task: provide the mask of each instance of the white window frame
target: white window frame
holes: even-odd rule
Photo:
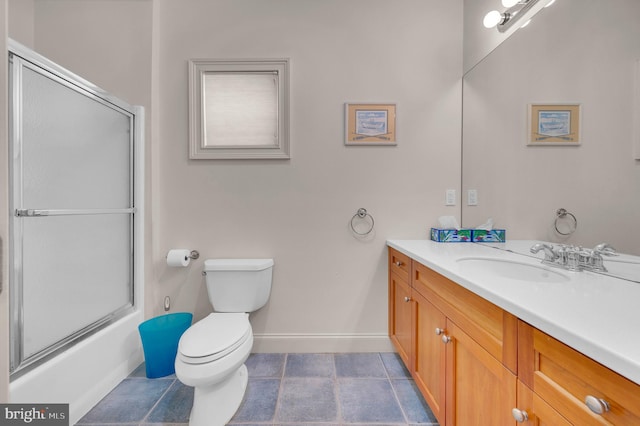
[[[190,130],[189,159],[290,159],[289,128],[289,58],[280,58],[277,59],[189,59],[189,126]],[[249,72],[272,72],[278,78],[277,103],[278,113],[277,136],[274,145],[236,145],[212,146],[205,143],[205,131],[206,127],[204,79],[206,74],[216,72],[228,74],[232,73],[245,74]]]

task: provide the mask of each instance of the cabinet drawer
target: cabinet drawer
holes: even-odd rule
[[[467,334],[482,346],[493,356],[500,361],[513,372],[517,372],[517,318],[493,304],[425,266],[414,261],[412,281],[413,288],[429,300],[449,318],[465,330]]]
[[[409,257],[394,249],[390,247],[388,248],[389,256],[389,271],[398,275],[402,279],[409,282],[409,278],[411,261]]]
[[[529,336],[529,342],[525,342],[520,362],[530,364],[533,360],[533,366],[530,370],[523,367],[524,376],[528,374],[534,390],[537,394],[575,424],[586,425],[593,424],[640,425],[640,386],[627,379],[548,335],[526,324],[530,331],[522,333],[522,337]],[[595,414],[587,406],[585,401],[588,396],[606,401],[610,409],[602,414]]]

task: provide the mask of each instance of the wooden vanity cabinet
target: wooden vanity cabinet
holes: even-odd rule
[[[640,425],[640,386],[524,322],[519,321],[519,378],[523,385],[531,390],[534,397],[544,401],[571,424],[578,425]],[[596,410],[602,406],[602,414],[597,414],[587,406],[587,399]],[[543,417],[537,411],[537,407],[533,407],[533,417]]]
[[[442,426],[494,425],[577,426],[600,425],[640,425],[640,386],[514,316],[418,262],[389,247],[389,332],[392,341],[424,397]],[[602,409],[602,414],[596,414],[587,404],[587,399],[595,411]],[[527,418],[518,423],[516,419],[524,413]]]
[[[411,369],[412,367],[410,355],[413,351],[412,347],[413,343],[413,316],[411,300],[411,289],[408,283],[411,265],[411,260],[405,255],[390,248],[389,251],[389,307],[388,311],[389,315],[388,329],[390,338],[394,345],[399,355],[407,367]]]
[[[406,288],[392,261],[406,262],[396,250],[389,248],[390,294],[390,310],[389,327],[391,338],[401,356],[420,390],[441,425],[514,425],[511,408],[516,407],[517,319],[508,313],[416,261],[410,261],[409,294],[406,300]],[[411,343],[400,337],[408,326],[403,303],[410,306]]]

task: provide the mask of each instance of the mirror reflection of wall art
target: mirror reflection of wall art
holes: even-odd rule
[[[580,104],[569,103],[565,104],[529,104],[529,120],[528,145],[580,145]]]
[[[345,145],[396,145],[396,104],[347,103],[345,106],[345,124],[346,128],[345,137]]]

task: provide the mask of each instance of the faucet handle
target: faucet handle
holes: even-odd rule
[[[552,246],[544,243],[536,243],[530,248],[530,252],[534,254],[542,250],[545,255],[544,262],[552,262],[556,260],[559,256]]]
[[[600,243],[592,250],[596,253],[607,256],[618,256],[616,249],[609,244],[607,243]]]

